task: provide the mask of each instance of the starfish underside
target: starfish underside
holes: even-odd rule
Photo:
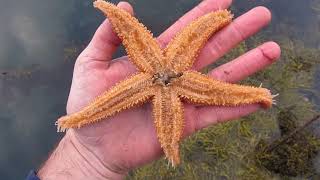
[[[58,130],[63,131],[68,128],[79,128],[85,125],[99,121],[131,107],[138,105],[150,100],[153,106],[153,116],[158,139],[166,157],[174,166],[180,163],[179,152],[179,145],[184,127],[184,117],[183,106],[181,100],[202,105],[230,106],[234,106],[257,103],[261,103],[266,108],[271,107],[272,103],[272,96],[268,89],[237,85],[215,80],[206,75],[190,70],[201,49],[213,33],[216,32],[231,22],[232,16],[228,10],[221,10],[209,13],[195,20],[185,28],[169,43],[165,49],[161,49],[160,46],[152,35],[146,28],[127,12],[110,3],[100,0],[94,1],[94,6],[99,9],[109,18],[114,30],[121,39],[124,46],[131,61],[138,69],[139,72],[125,80],[120,82],[104,93],[82,110],[73,114],[61,117],[57,122]]]

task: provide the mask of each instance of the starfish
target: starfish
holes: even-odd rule
[[[207,75],[191,70],[192,66],[200,51],[212,34],[218,31],[232,21],[232,16],[230,12],[226,10],[221,10],[209,13],[195,20],[186,27],[163,49],[160,46],[150,32],[135,18],[125,11],[108,2],[101,0],[94,1],[94,6],[102,11],[108,18],[114,30],[122,41],[130,60],[137,67],[138,72],[130,77],[118,83],[98,97],[86,107],[78,112],[59,118],[57,122],[58,127],[58,131],[64,131],[69,128],[79,128],[85,125],[102,120],[124,110],[141,104],[147,101],[151,101],[153,106],[153,117],[157,136],[166,157],[174,166],[180,163],[179,148],[179,143],[181,139],[184,127],[184,116],[183,101],[200,105],[231,106],[236,106],[248,104],[259,103],[266,108],[272,107],[273,97],[268,89],[231,84],[213,79]]]

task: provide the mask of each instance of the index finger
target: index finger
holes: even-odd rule
[[[233,0],[203,0],[203,1],[179,19],[165,31],[160,35],[157,39],[161,46],[163,47],[169,43],[170,41],[176,34],[178,32],[186,26],[192,21],[199,17],[204,15],[210,12],[215,11],[221,9],[226,9],[231,5],[232,1]]]

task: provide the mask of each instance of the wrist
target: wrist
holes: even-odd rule
[[[45,163],[40,169],[38,173],[39,178],[43,180],[56,179],[90,179],[94,180],[107,179],[123,179],[126,174],[122,174],[111,171],[106,164],[105,164],[93,153],[84,146],[75,136],[73,130],[69,130],[64,137],[60,142],[58,146],[50,156],[48,160]]]

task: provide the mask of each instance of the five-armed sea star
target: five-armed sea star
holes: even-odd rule
[[[213,33],[216,32],[231,22],[232,16],[228,10],[221,10],[209,13],[201,17],[194,21],[185,28],[169,43],[165,49],[161,49],[159,45],[148,30],[127,12],[109,3],[102,0],[98,0],[94,2],[94,6],[99,9],[109,18],[114,30],[121,39],[131,61],[137,68],[139,72],[127,79],[117,84],[109,90],[105,92],[94,101],[82,110],[76,113],[62,117],[57,122],[58,130],[62,131],[68,128],[79,128],[87,124],[96,122],[111,116],[123,110],[143,103],[148,100],[152,101],[155,126],[158,138],[165,155],[174,166],[180,163],[179,152],[179,144],[184,128],[184,117],[183,106],[181,100],[202,105],[235,106],[246,104],[260,103],[267,108],[272,106],[272,96],[268,89],[237,85],[218,81],[198,72],[190,70],[201,49]]]

